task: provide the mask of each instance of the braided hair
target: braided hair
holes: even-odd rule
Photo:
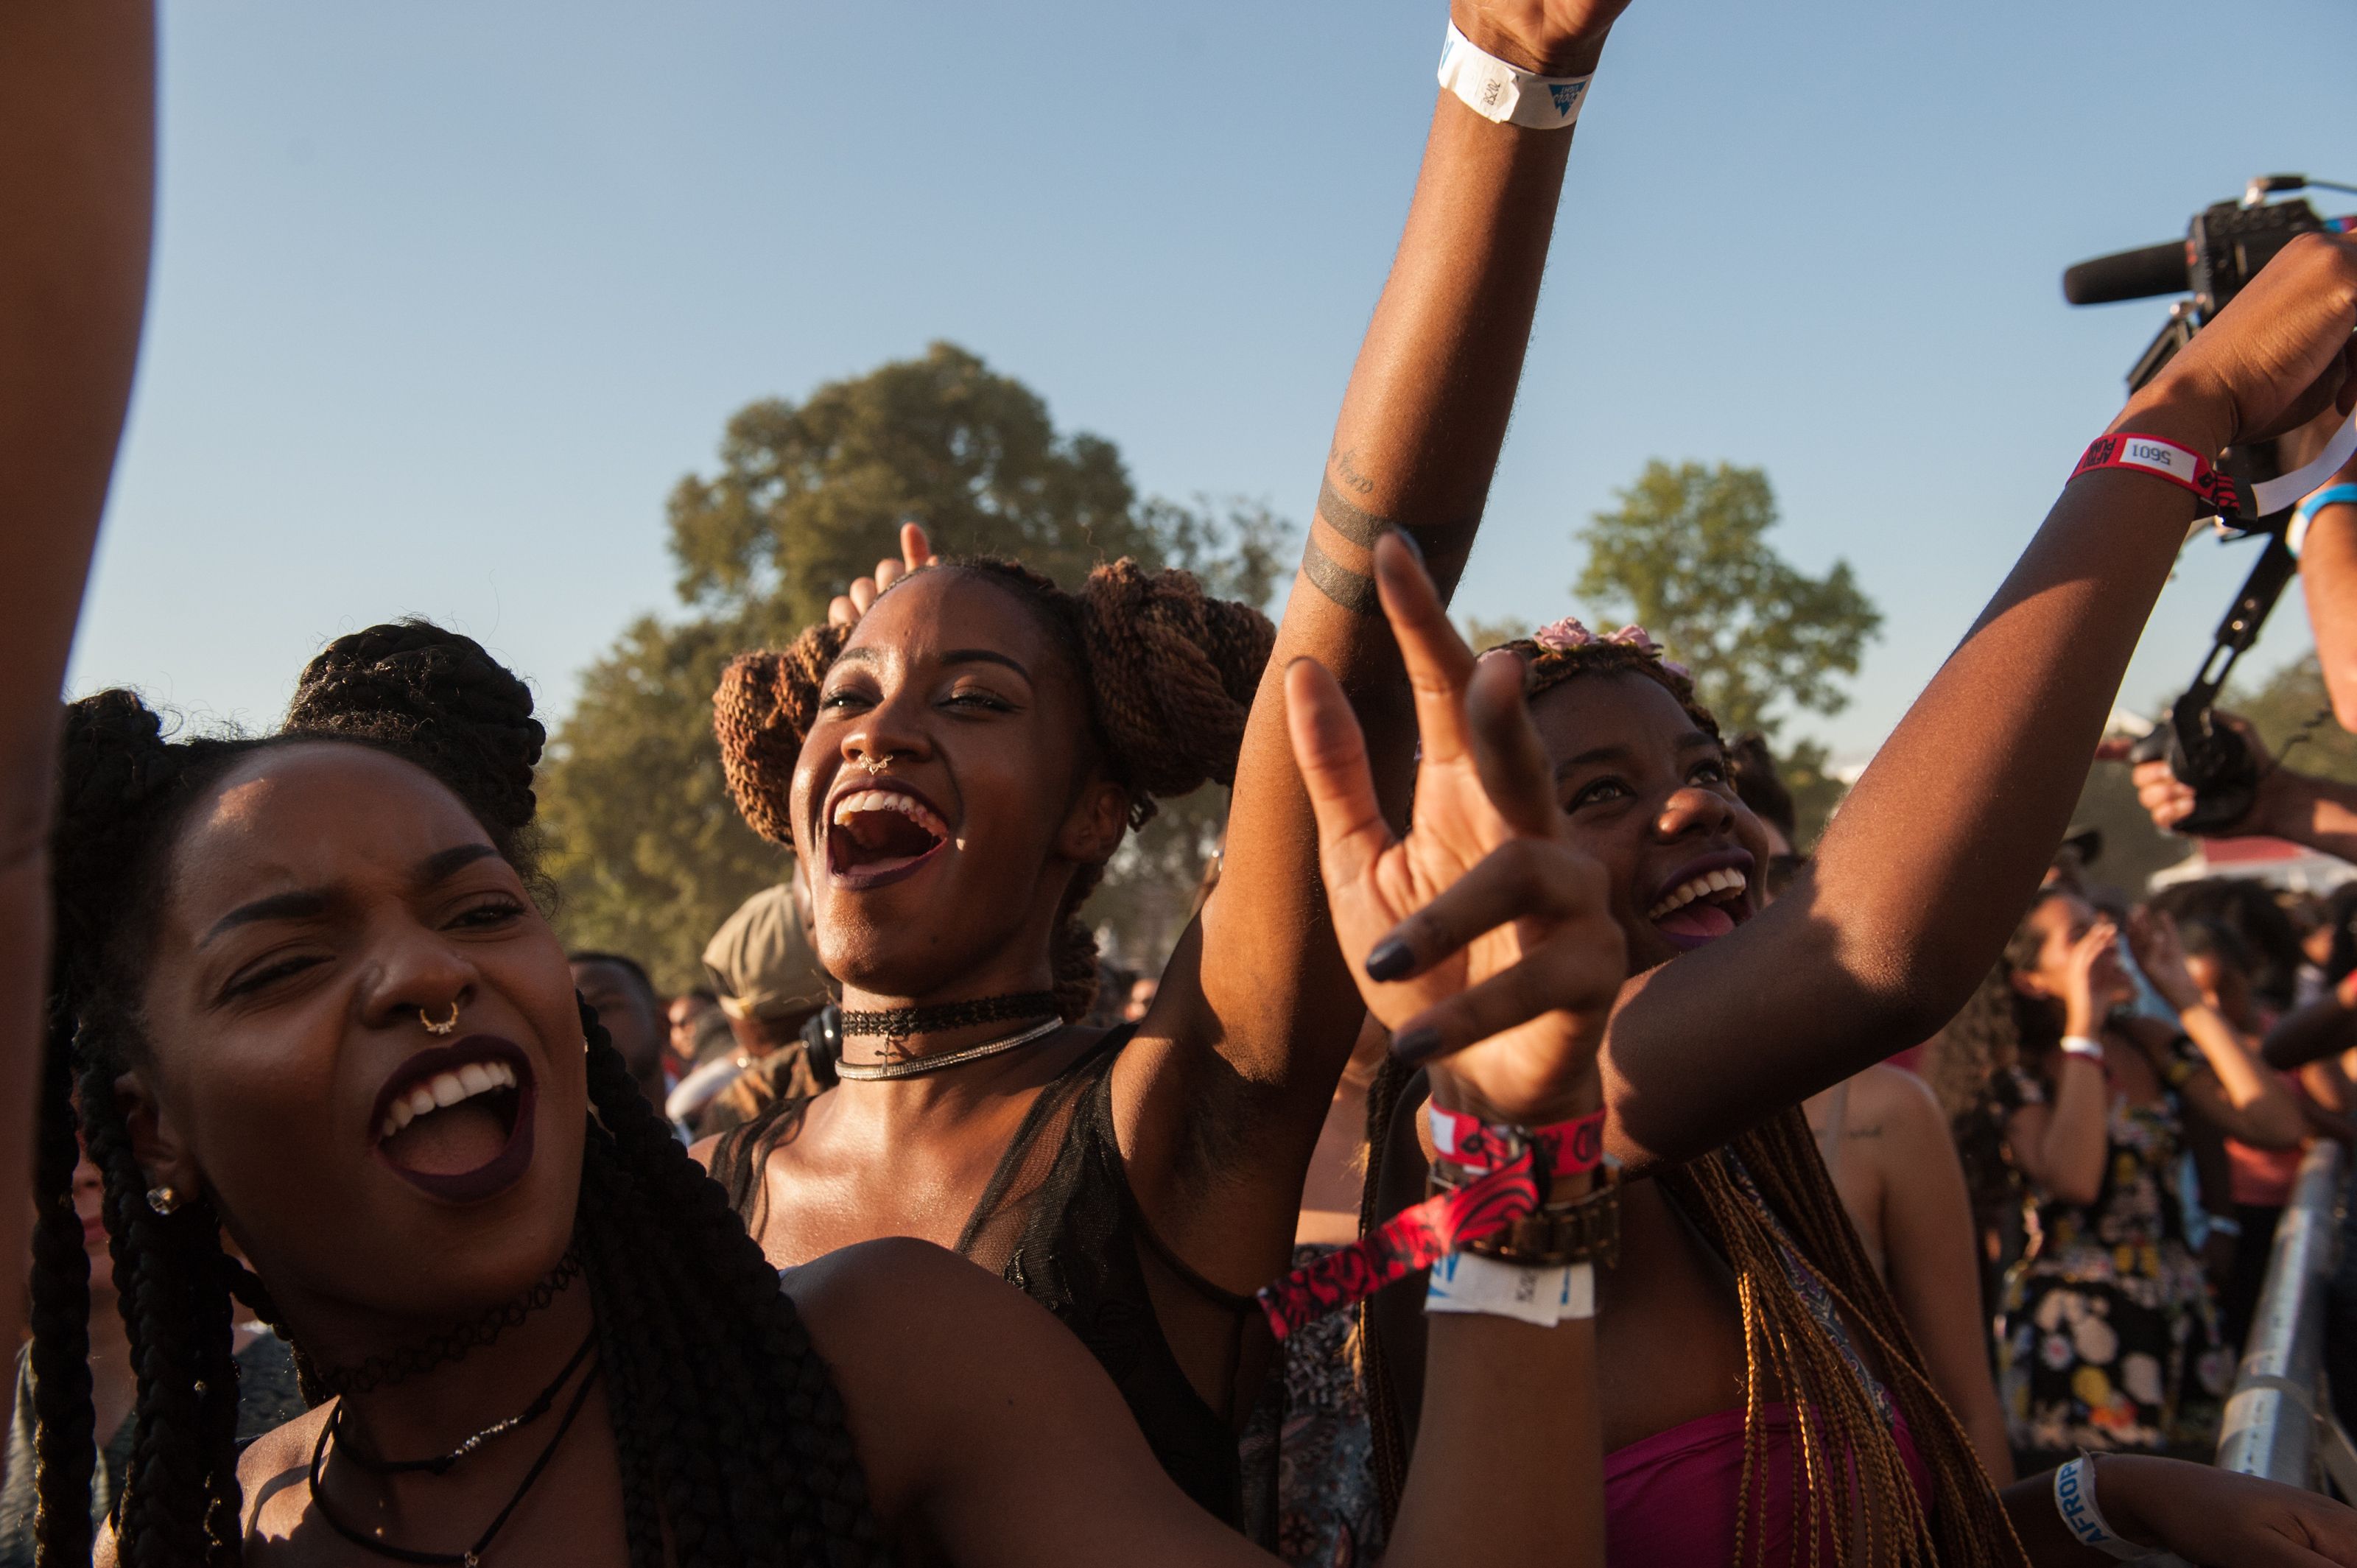
[[[1734,1561],[1740,1565],[1764,1547],[1767,1394],[1780,1389],[1790,1412],[1792,1446],[1792,1537],[1804,1563],[1940,1563],[1985,1568],[2027,1560],[1960,1423],[1930,1381],[1909,1329],[1850,1223],[1800,1107],[1790,1107],[1715,1152],[1652,1176],[1727,1261],[1736,1278],[1748,1372]],[[1569,638],[1505,643],[1524,663],[1527,698],[1576,678],[1631,673],[1662,685],[1702,732],[1719,739],[1717,720],[1696,699],[1691,678],[1634,628],[1604,639],[1580,629]],[[1933,1480],[1928,1509],[1917,1492],[1883,1412],[1823,1314],[1828,1301],[1876,1347],[1891,1383],[1888,1391]],[[1387,1517],[1395,1509],[1406,1466],[1404,1426],[1387,1378],[1369,1377],[1367,1390],[1377,1472]],[[1407,1069],[1387,1058],[1369,1098],[1369,1155],[1362,1223],[1369,1221]],[[1848,1475],[1862,1503],[1853,1514],[1851,1487],[1827,1479]],[[1370,1365],[1380,1365],[1380,1349],[1369,1333]]]
[[[1070,661],[1087,695],[1089,736],[1101,766],[1128,795],[1128,826],[1141,828],[1156,812],[1156,798],[1183,795],[1209,782],[1232,785],[1252,699],[1274,645],[1275,629],[1265,615],[1250,606],[1208,596],[1191,574],[1146,570],[1129,558],[1095,567],[1076,594],[1012,560],[965,556],[919,568],[888,588],[936,571],[971,574],[1007,590],[1037,616]],[[787,649],[742,654],[726,671],[715,699],[715,722],[729,789],[749,826],[774,843],[794,846],[789,793],[802,744],[815,720],[821,683],[850,636],[848,628],[832,625],[807,628]],[[1068,1022],[1086,1015],[1099,983],[1095,938],[1077,914],[1103,875],[1101,862],[1078,872],[1063,897],[1050,959],[1060,1012]]]
[[[131,693],[112,690],[70,708],[54,862],[58,936],[38,1179],[40,1227],[33,1280],[38,1564],[88,1563],[92,1422],[86,1361],[87,1267],[67,1252],[77,1079],[84,1139],[105,1180],[105,1217],[137,1379],[132,1453],[116,1507],[122,1561],[135,1568],[229,1568],[242,1560],[230,1300],[234,1294],[267,1322],[282,1321],[261,1281],[225,1253],[218,1215],[201,1196],[164,1215],[151,1207],[113,1082],[148,1050],[137,1003],[161,870],[185,816],[237,759],[275,746],[326,739],[364,746],[411,760],[452,789],[530,882],[533,771],[544,736],[524,685],[469,639],[418,621],[374,628],[335,641],[306,671],[285,728],[272,737],[165,739],[159,719]],[[866,1564],[884,1556],[840,1396],[777,1277],[725,1199],[649,1105],[592,1011],[582,1009],[590,1106],[576,1232],[591,1297],[622,1480],[628,1550],[633,1568],[734,1564]],[[298,1347],[307,1396],[320,1397]]]

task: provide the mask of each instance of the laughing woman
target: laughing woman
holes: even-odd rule
[[[921,1241],[878,1241],[779,1276],[659,1117],[574,989],[564,950],[533,901],[531,778],[543,739],[523,685],[466,639],[415,624],[371,628],[334,643],[306,673],[285,732],[266,739],[164,740],[157,717],[124,691],[85,699],[70,711],[55,846],[59,961],[44,1107],[47,1143],[71,1155],[78,1087],[137,1380],[112,1560],[139,1565],[442,1563],[701,1564],[1251,1564],[1275,1562],[1186,1499],[1157,1466],[1103,1370],[1051,1317],[991,1275]],[[1589,1323],[1578,1316],[1544,1327],[1472,1309],[1437,1324],[1427,1438],[1389,1560],[1405,1564],[1601,1560]],[[1594,1050],[1622,971],[1598,907],[1533,918],[1552,958],[1542,978],[1560,1012],[1435,1069],[1440,1098],[1495,1121],[1545,1123],[1597,1105]],[[90,1295],[79,1249],[34,1275],[39,1564],[90,1563],[92,1408],[77,1332]],[[233,1294],[290,1338],[316,1409],[236,1454]],[[51,1183],[42,1211],[71,1217],[71,1192]]]
[[[1281,628],[1244,607],[1206,599],[1191,577],[1113,564],[1070,593],[1006,561],[940,562],[893,581],[857,618],[733,666],[717,698],[717,725],[735,797],[756,829],[805,856],[821,961],[843,986],[845,1042],[840,1087],[777,1110],[706,1153],[775,1262],[795,1263],[858,1240],[905,1234],[948,1244],[1022,1284],[1100,1354],[1171,1475],[1207,1509],[1248,1523],[1236,1444],[1269,1359],[1247,1293],[1286,1265],[1308,1156],[1363,1016],[1318,897],[1311,816],[1284,739],[1282,664],[1312,656],[1340,673],[1366,725],[1388,806],[1402,810],[1414,760],[1407,689],[1372,596],[1370,549],[1385,532],[1406,530],[1444,584],[1461,569],[1504,435],[1566,166],[1568,130],[1496,123],[1442,92],[1405,233],[1347,392],[1310,538]],[[1110,1032],[1077,1026],[1095,981],[1092,942],[1076,915],[1126,831],[1206,779],[1233,784],[1222,879],[1177,950],[1142,1021]],[[1554,78],[1569,106],[1625,0],[1458,0],[1454,18],[1474,46]]]
[[[2093,469],[2071,481],[2009,580],[1860,779],[1808,869],[1769,908],[1758,897],[1765,838],[1731,788],[1717,727],[1683,671],[1633,628],[1601,639],[1567,621],[1493,657],[1482,679],[1527,692],[1560,833],[1604,869],[1633,973],[1609,1028],[1603,1064],[1613,1144],[1629,1177],[1620,1261],[1598,1305],[1609,1549],[1613,1563],[1899,1561],[1953,1564],[2085,1562],[2055,1498],[2091,1486],[2122,1535],[2208,1563],[2357,1563],[2357,1515],[2287,1490],[2157,1458],[2105,1456],[2007,1489],[2001,1511],[1844,1213],[1797,1105],[1806,1097],[1943,1025],[1995,960],[2060,841],[2119,677],[2198,503],[2149,475]],[[2209,455],[2357,400],[2357,242],[2321,238],[2289,249],[2122,413],[2116,426]],[[1422,997],[1426,973],[1453,984],[1451,956],[1526,892],[1534,866],[1505,853],[1406,919],[1381,876],[1327,875],[1344,940],[1369,948],[1375,1002],[1404,1062],[1497,1029],[1516,1000],[1507,992]],[[1417,690],[1466,690],[1477,669],[1405,552],[1384,549],[1383,588],[1403,646],[1429,671]],[[1385,1317],[1372,1350],[1376,1398],[1415,1412],[1416,1323]],[[1421,1191],[1423,1153],[1405,1118],[1390,1125],[1378,1187]],[[1359,801],[1347,770],[1316,770],[1321,820]],[[1333,715],[1337,696],[1306,668],[1294,675],[1293,705]],[[1844,1487],[1811,1483],[1829,1466],[1864,1496],[1862,1542]],[[1402,1092],[1396,1071],[1370,1101]]]

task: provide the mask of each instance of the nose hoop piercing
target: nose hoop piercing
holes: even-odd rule
[[[888,756],[880,761],[871,757],[864,757],[860,760],[860,765],[870,774],[871,778],[879,777],[888,770],[891,762]]]
[[[421,1024],[428,1033],[439,1036],[446,1036],[456,1031],[460,1010],[459,1004],[454,999],[449,1018],[437,1023],[430,1018],[423,1008],[417,1009]]]

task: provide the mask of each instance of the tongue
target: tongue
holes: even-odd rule
[[[931,851],[940,841],[907,816],[895,811],[854,812],[839,829],[844,837],[844,864],[866,870],[893,869]]]
[[[1656,927],[1666,935],[1695,941],[1709,940],[1726,935],[1734,929],[1736,924],[1725,908],[1717,904],[1698,900],[1685,905],[1657,920]]]
[[[511,1131],[504,1119],[479,1096],[422,1115],[381,1145],[385,1157],[403,1168],[422,1175],[450,1176],[468,1174],[490,1163],[507,1147]]]

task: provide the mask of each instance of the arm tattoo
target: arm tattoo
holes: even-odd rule
[[[1379,615],[1382,607],[1373,578],[1340,565],[1319,545],[1313,534],[1306,546],[1302,565],[1303,574],[1326,597],[1351,613],[1361,616]]]
[[[1373,515],[1352,503],[1328,477],[1322,483],[1316,511],[1340,534],[1363,548],[1372,549],[1383,534],[1395,530],[1406,532],[1427,555],[1433,554],[1478,524],[1479,518],[1440,524],[1411,525]]]

